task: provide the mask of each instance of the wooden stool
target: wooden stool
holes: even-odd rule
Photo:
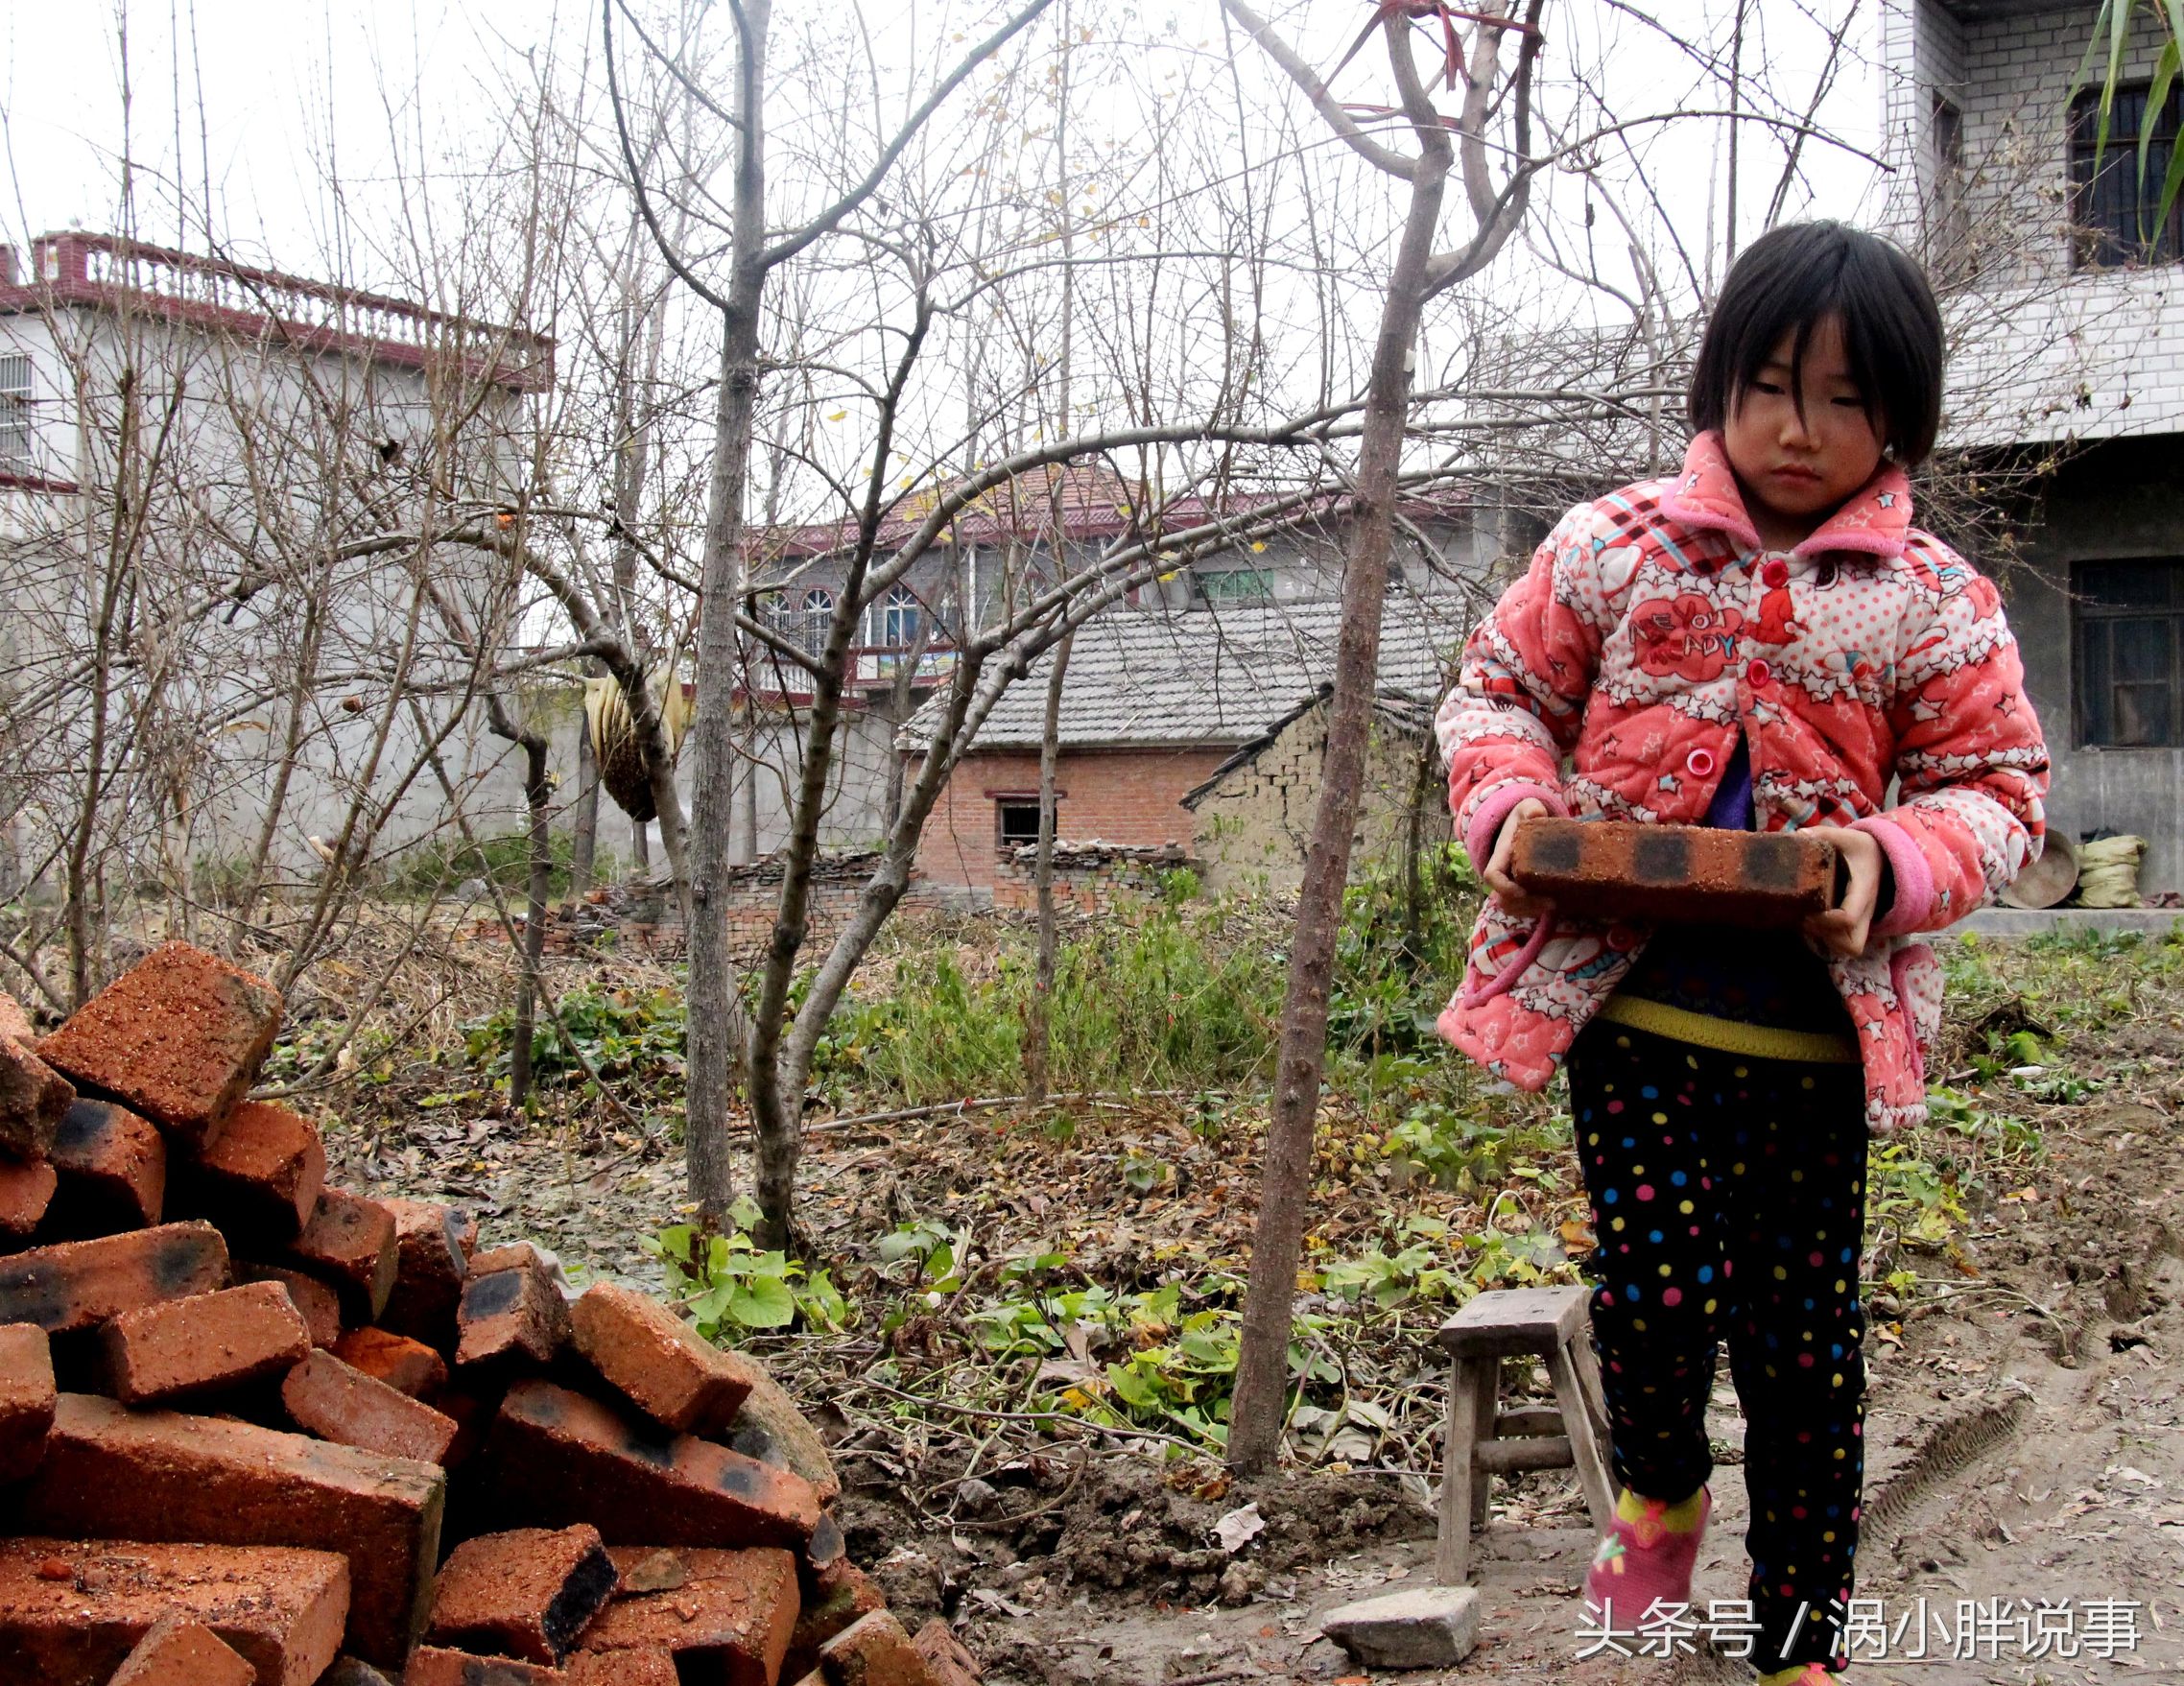
[[[1481,1292],[1441,1327],[1438,1335],[1452,1361],[1436,1559],[1436,1577],[1440,1585],[1462,1585],[1469,1579],[1472,1528],[1487,1526],[1490,1476],[1523,1470],[1576,1467],[1596,1530],[1604,1535],[1612,1525],[1615,1498],[1606,1459],[1608,1430],[1600,1372],[1589,1342],[1588,1287],[1577,1286]],[[1558,1408],[1530,1407],[1502,1412],[1498,1402],[1500,1362],[1510,1355],[1544,1359],[1554,1386]]]

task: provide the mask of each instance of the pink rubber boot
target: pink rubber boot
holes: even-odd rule
[[[1637,1629],[1657,1601],[1662,1606],[1688,1604],[1696,1558],[1711,1509],[1711,1489],[1702,1485],[1697,1524],[1687,1532],[1673,1532],[1662,1520],[1668,1502],[1639,1498],[1626,1488],[1619,1497],[1617,1514],[1609,1533],[1601,1540],[1587,1572],[1584,1603],[1599,1615],[1602,1627],[1622,1633]],[[1624,1513],[1634,1506],[1640,1513],[1628,1520]]]

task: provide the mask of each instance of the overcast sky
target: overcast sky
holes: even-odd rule
[[[1,224],[9,238],[74,225],[105,229],[118,221],[117,165],[125,136],[122,34],[128,32],[130,152],[155,174],[172,172],[178,154],[191,182],[208,178],[228,241],[294,268],[327,246],[337,208],[327,183],[338,172],[353,214],[370,216],[374,192],[392,173],[397,132],[408,155],[459,149],[503,118],[483,92],[498,66],[525,53],[581,54],[599,25],[596,8],[571,0],[300,0],[18,1],[0,10],[0,86],[9,153]],[[1787,96],[1801,98],[1819,60],[1824,35],[1855,4],[1851,56],[1820,116],[1823,127],[1855,148],[1876,147],[1880,100],[1872,58],[1878,0],[1749,0],[1746,66],[1772,64]],[[1619,104],[1692,84],[1692,65],[1602,0],[1550,0],[1545,16],[1551,41],[1611,40]],[[1871,207],[1871,168],[1823,146],[1804,156],[1813,211],[1855,216]],[[1694,216],[1721,174],[1720,126],[1693,123],[1667,143],[1681,162],[1667,173],[1669,196]],[[1726,42],[1732,0],[1674,0],[1647,10],[1689,39]],[[1311,15],[1322,38],[1299,42],[1327,66],[1366,13],[1362,4],[1318,0]],[[1745,215],[1758,216],[1782,161],[1779,150],[1746,128]],[[1215,0],[1156,0],[1141,8],[1149,24],[1172,15],[1184,36],[1219,31]],[[140,226],[149,237],[174,239],[176,230],[155,191],[140,198]],[[870,8],[883,57],[903,13]],[[933,0],[913,0],[908,14],[937,12]]]

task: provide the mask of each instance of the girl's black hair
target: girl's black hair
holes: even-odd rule
[[[1753,242],[1732,266],[1704,334],[1691,382],[1688,409],[1694,430],[1719,429],[1785,335],[1793,335],[1792,392],[1802,416],[1801,363],[1816,325],[1832,314],[1840,319],[1850,373],[1899,465],[1912,468],[1932,451],[1938,424],[1944,359],[1944,327],[1928,280],[1914,259],[1883,238],[1829,221],[1777,226]]]

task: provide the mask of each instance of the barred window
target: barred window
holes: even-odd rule
[[[32,358],[26,353],[0,353],[0,470],[22,471],[31,467],[32,452],[31,406],[33,393]]]
[[[2179,229],[2184,202],[2156,226],[2162,190],[2178,139],[2184,86],[2172,84],[2159,107],[2149,111],[2148,85],[2118,87],[2114,97],[2105,147],[2098,149],[2101,94],[2096,90],[2079,95],[2071,107],[2070,147],[2071,209],[2076,261],[2082,268],[2174,261],[2184,248]],[[2140,176],[2141,135],[2147,136],[2146,171]]]
[[[824,650],[835,609],[835,598],[830,590],[816,587],[804,591],[795,618],[795,624],[791,634],[805,652],[816,656]]]
[[[2089,747],[2159,748],[2184,743],[2184,559],[2079,563],[2075,574],[2075,637],[2079,744]]]

